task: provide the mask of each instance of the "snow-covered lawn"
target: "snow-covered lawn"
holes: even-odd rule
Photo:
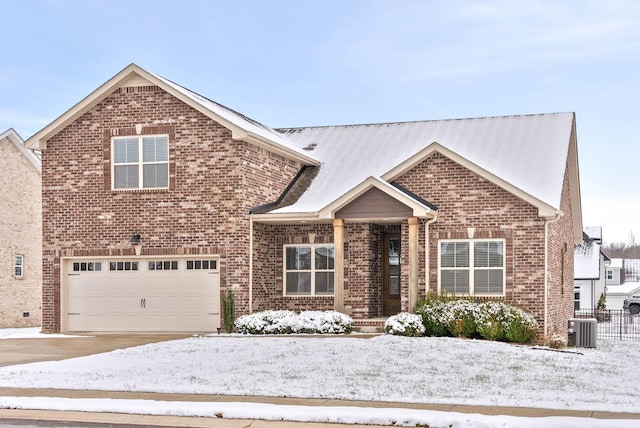
[[[399,402],[513,406],[621,412],[640,412],[640,390],[636,374],[640,348],[640,342],[599,341],[597,349],[576,349],[571,352],[558,352],[505,343],[447,338],[411,338],[387,335],[364,338],[356,336],[259,336],[213,335],[159,343],[57,362],[45,362],[0,368],[0,387],[18,387],[268,396],[277,396]],[[8,407],[7,398],[0,397],[0,407]],[[374,411],[362,414],[373,417]]]

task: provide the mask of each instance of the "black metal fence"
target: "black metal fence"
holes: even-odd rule
[[[640,341],[640,314],[633,315],[627,310],[578,310],[574,311],[574,318],[592,318],[597,320],[598,329],[597,334],[597,339],[632,341]]]

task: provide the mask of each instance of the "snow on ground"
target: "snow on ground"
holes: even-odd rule
[[[35,338],[56,338],[77,337],[81,336],[76,336],[60,334],[46,334],[40,333],[41,329],[40,327],[36,327],[32,328],[14,328],[0,329],[0,340],[5,339]],[[81,337],[87,337],[86,335]]]
[[[597,349],[576,349],[571,352],[559,352],[503,343],[447,338],[409,338],[385,335],[367,339],[355,336],[262,336],[214,335],[152,344],[63,361],[34,363],[0,368],[0,387],[19,387],[264,396],[276,396],[418,403],[514,406],[560,409],[624,412],[638,412],[640,408],[640,391],[637,387],[636,369],[640,346],[638,342],[599,341]],[[189,414],[216,409],[229,417],[296,420],[305,415],[325,421],[338,421],[324,414],[327,407],[298,409],[294,406],[258,407],[244,403],[205,403],[200,410],[188,410],[196,404],[151,402],[134,408],[151,407],[164,414],[172,409],[180,414]],[[417,416],[405,409],[397,409],[414,427],[418,418],[432,426],[449,426],[445,421],[456,420],[455,427],[504,426],[504,419],[425,411]],[[389,424],[392,419],[400,426],[393,409],[372,410],[332,408],[340,422]],[[16,398],[27,406],[88,406],[97,411],[115,411],[112,406],[125,408],[132,405],[131,400],[76,400],[52,402],[37,398],[35,402]],[[559,418],[576,426],[632,426],[616,421],[614,425],[575,418]],[[517,418],[519,422],[510,421],[507,426],[529,426],[526,418]],[[0,407],[11,407],[10,397],[0,397]]]

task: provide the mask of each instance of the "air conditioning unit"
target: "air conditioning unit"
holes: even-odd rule
[[[581,319],[573,318],[568,320],[568,330],[569,334],[568,339],[568,344],[571,346],[589,348],[596,348],[597,330],[597,319]]]

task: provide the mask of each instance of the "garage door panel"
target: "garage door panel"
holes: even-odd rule
[[[139,261],[137,271],[109,270],[110,260],[100,260],[103,270],[87,272],[75,272],[67,277],[66,287],[67,331],[89,331],[160,332],[164,331],[185,332],[195,332],[214,331],[220,326],[220,279],[218,271],[199,269],[186,270],[186,258],[175,258],[169,265],[173,269],[165,270],[149,270],[149,262]],[[78,260],[69,260],[65,266],[66,272],[71,272],[74,261],[78,265]]]

